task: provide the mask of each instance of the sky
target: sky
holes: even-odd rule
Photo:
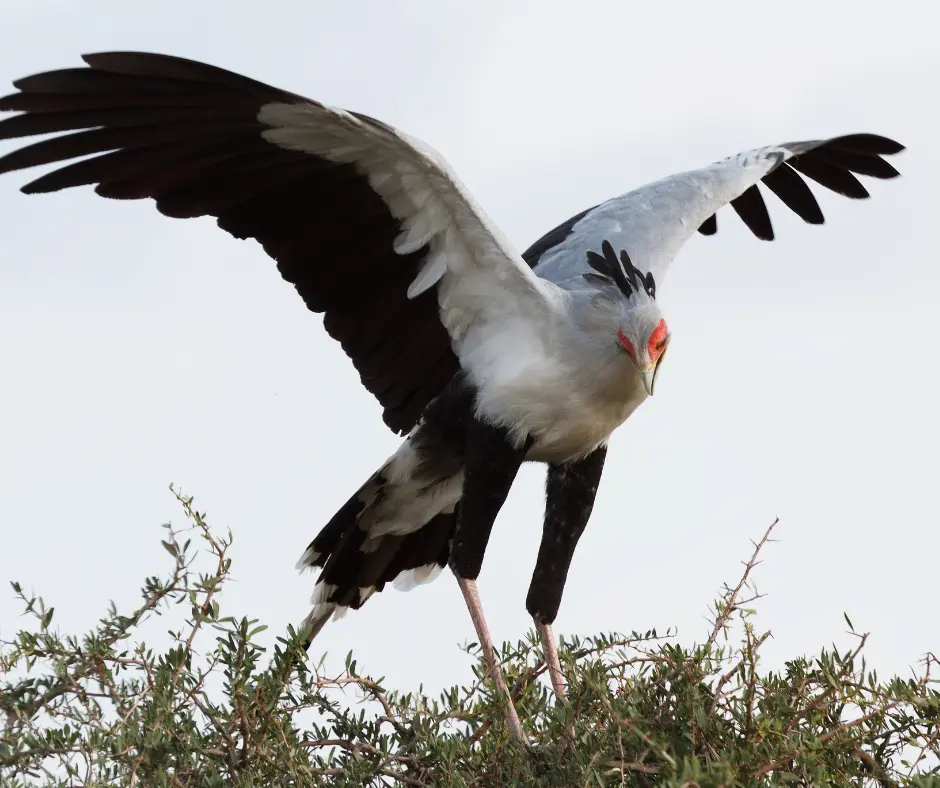
[[[440,150],[519,250],[577,211],[664,175],[703,165],[752,146],[866,131],[893,137],[910,149],[892,160],[904,177],[887,183],[865,179],[873,199],[858,203],[815,188],[828,223],[806,226],[771,195],[767,199],[778,240],[765,244],[752,237],[728,207],[719,213],[717,236],[691,240],[657,291],[674,336],[655,393],[613,437],[595,511],[575,556],[556,628],[561,634],[676,628],[685,644],[704,639],[708,606],[776,516],[781,522],[755,576],[761,591],[758,625],[774,634],[763,650],[767,668],[830,644],[849,645],[843,611],[860,631],[870,631],[869,662],[881,672],[908,672],[926,651],[940,648],[936,606],[940,523],[934,499],[940,438],[935,340],[940,333],[935,242],[940,174],[935,97],[940,57],[918,0],[898,0],[891,5],[793,0],[773,14],[745,2],[694,3],[508,2],[202,2],[171,0],[145,6],[112,0],[7,0],[0,5],[0,84],[39,71],[79,65],[82,52],[135,48],[191,57],[390,122]],[[160,523],[185,524],[168,484],[184,489],[218,530],[232,529],[234,578],[222,601],[229,613],[262,619],[273,636],[306,615],[313,579],[292,569],[306,543],[398,444],[345,356],[255,243],[235,241],[208,220],[176,221],[160,216],[149,202],[104,201],[88,189],[28,198],[17,190],[36,174],[0,176],[0,581],[17,580],[56,606],[56,622],[67,633],[92,628],[111,600],[134,601],[144,578],[168,569]],[[389,589],[322,632],[314,648],[336,666],[351,648],[361,667],[400,689],[439,688],[470,680],[469,662],[458,646],[475,637],[455,581],[448,575],[406,594]],[[479,584],[495,640],[517,639],[531,624],[523,605],[541,534],[544,468],[525,466],[496,524]],[[0,637],[9,638],[24,621],[11,592],[0,590]]]

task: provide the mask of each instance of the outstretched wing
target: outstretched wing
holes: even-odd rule
[[[795,213],[811,224],[823,224],[824,216],[804,176],[837,193],[856,199],[869,197],[869,193],[853,173],[884,179],[894,178],[900,173],[881,156],[899,153],[904,146],[884,137],[870,134],[858,134],[823,140],[788,143],[743,152],[701,169],[673,175],[607,201],[569,219],[534,244],[523,254],[539,275],[558,283],[569,281],[590,270],[585,261],[587,251],[598,251],[605,239],[616,249],[624,249],[638,269],[651,272],[658,283],[685,242],[697,231],[708,236],[717,231],[716,211],[729,204],[758,238],[772,241],[774,237],[770,216],[758,186],[761,182]]]
[[[0,159],[0,173],[91,156],[61,167],[24,186],[24,193],[41,193],[95,183],[98,195],[120,199],[154,198],[159,212],[178,219],[208,215],[235,238],[256,238],[312,311],[324,313],[324,325],[352,359],[365,386],[383,404],[385,421],[394,431],[407,432],[459,368],[460,345],[474,332],[505,320],[537,318],[553,286],[536,277],[477,205],[441,157],[423,143],[367,116],[331,107],[212,66],[180,58],[147,53],[115,52],[84,56],[87,67],[46,72],[16,81],[19,92],[0,99],[0,110],[22,113],[0,122],[0,139],[71,131],[19,149]]]

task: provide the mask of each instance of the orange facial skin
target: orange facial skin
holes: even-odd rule
[[[637,361],[635,349],[629,339],[624,334],[622,330],[618,329],[618,333],[617,335],[618,341],[621,346],[631,357],[635,362]]]
[[[668,330],[664,319],[660,321],[650,336],[648,343],[648,352],[651,363],[655,364],[658,360],[665,350],[668,337]]]
[[[651,364],[655,365],[665,350],[667,341],[669,334],[665,320],[660,320],[650,336],[647,347],[648,354]],[[631,357],[635,362],[639,363],[635,349],[632,343],[624,334],[622,330],[618,330],[617,338],[620,345]]]

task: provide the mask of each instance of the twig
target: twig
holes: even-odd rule
[[[767,529],[762,537],[756,544],[752,555],[745,565],[745,570],[736,587],[728,594],[724,598],[726,602],[723,609],[718,611],[713,629],[707,640],[707,645],[714,646],[718,636],[727,624],[731,616],[744,602],[738,599],[739,594],[746,584],[752,571],[759,563],[758,556],[769,539],[771,533],[780,521],[777,517]],[[754,599],[759,598],[755,595]]]

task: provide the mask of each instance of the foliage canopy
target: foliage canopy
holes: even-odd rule
[[[137,608],[124,613],[114,604],[93,631],[81,636],[60,634],[52,628],[53,609],[13,584],[33,624],[0,645],[0,786],[140,786],[158,788],[242,786],[517,786],[746,786],[769,785],[940,787],[940,695],[936,687],[936,657],[928,653],[912,678],[880,678],[862,658],[867,635],[855,632],[848,617],[850,647],[823,649],[816,658],[795,657],[777,672],[760,667],[761,648],[770,633],[759,630],[751,604],[758,596],[750,577],[773,526],[756,546],[739,583],[724,589],[713,609],[713,625],[701,644],[683,647],[671,633],[611,634],[565,641],[560,653],[569,683],[567,700],[558,702],[542,677],[545,671],[535,634],[501,648],[501,661],[531,744],[525,752],[508,737],[499,696],[491,690],[480,658],[470,682],[430,698],[422,692],[401,693],[362,673],[350,654],[342,675],[331,676],[307,657],[291,629],[268,652],[256,639],[264,625],[224,614],[220,600],[232,568],[227,553],[232,539],[214,534],[190,498],[177,494],[188,522],[179,532],[168,525],[164,546],[173,563],[164,577],[147,578]],[[139,625],[156,616],[180,619],[170,648],[156,652],[137,638]]]

